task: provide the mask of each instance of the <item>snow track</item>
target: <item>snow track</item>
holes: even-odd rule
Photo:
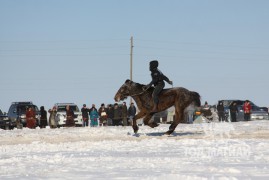
[[[134,135],[131,127],[66,128],[54,129],[26,129],[20,130],[0,131],[0,179],[104,179],[269,179],[269,121],[252,121],[250,122],[200,124],[181,124],[171,136],[162,135],[168,130],[169,125],[162,125],[153,129],[145,126],[141,126],[138,134]]]

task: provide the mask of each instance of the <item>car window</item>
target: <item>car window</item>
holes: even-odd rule
[[[30,107],[32,107],[36,112],[39,111],[38,107],[34,105],[19,105],[21,106],[17,106],[17,112],[25,114],[23,113],[26,113],[26,110]]]
[[[80,109],[76,106],[70,106],[70,107],[74,112],[78,112],[79,110]]]
[[[57,110],[58,112],[62,112],[66,111],[66,106],[58,106]]]
[[[26,106],[17,106],[17,112],[20,113],[25,113],[28,107]]]
[[[261,111],[261,109],[260,108],[256,106],[252,106],[252,110],[255,111]]]
[[[65,112],[66,110],[66,105],[62,106],[58,106],[57,111],[60,112]],[[68,105],[70,106],[70,110],[71,109],[75,112],[79,112],[79,108],[75,105]]]

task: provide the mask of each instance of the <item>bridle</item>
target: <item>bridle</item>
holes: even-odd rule
[[[148,90],[146,89],[147,90],[142,90],[142,92],[138,93],[131,94],[129,93],[121,94],[126,97],[128,96],[132,96],[131,97],[140,95],[146,92]]]

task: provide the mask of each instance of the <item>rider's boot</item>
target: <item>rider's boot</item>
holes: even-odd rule
[[[153,108],[150,114],[154,114],[158,112],[157,106],[159,106],[155,103]]]

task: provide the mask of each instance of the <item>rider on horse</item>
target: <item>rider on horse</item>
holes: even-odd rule
[[[158,68],[159,63],[158,62],[157,60],[154,60],[150,62],[150,68],[152,80],[149,84],[144,87],[143,89],[146,90],[152,86],[153,84],[155,88],[152,95],[154,102],[154,106],[151,112],[151,114],[157,113],[158,112],[157,108],[158,106],[159,100],[158,96],[165,86],[164,80],[165,81],[171,85],[173,84]]]

